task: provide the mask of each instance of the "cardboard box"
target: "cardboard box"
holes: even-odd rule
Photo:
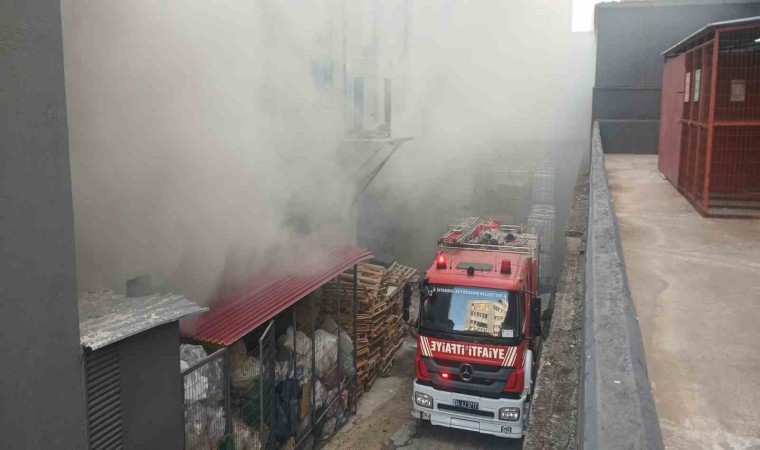
[[[298,408],[298,419],[301,420],[305,417],[310,413],[311,397],[311,390],[312,388],[311,383],[307,382],[301,389],[301,395],[299,399]]]

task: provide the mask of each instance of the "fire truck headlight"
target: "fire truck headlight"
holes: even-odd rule
[[[431,396],[420,392],[415,392],[415,403],[420,406],[422,407],[431,408],[433,407],[433,400]]]
[[[499,419],[506,421],[515,422],[519,420],[520,416],[520,408],[514,407],[508,407],[499,409]]]

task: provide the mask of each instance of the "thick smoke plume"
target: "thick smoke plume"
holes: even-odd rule
[[[64,1],[65,53],[80,289],[123,286],[125,280],[145,272],[160,275],[201,301],[211,295],[223,275],[248,271],[256,256],[284,245],[293,245],[304,225],[324,241],[344,240],[347,235],[342,228],[351,205],[349,182],[337,168],[335,153],[341,115],[310,80],[308,27],[319,20],[320,11],[287,10],[282,2],[172,2]]]
[[[334,31],[343,23],[383,37],[405,32],[409,41],[394,81],[393,134],[416,138],[401,148],[372,186],[399,225],[400,235],[388,235],[413,265],[427,259],[437,231],[471,202],[472,168],[498,158],[538,160],[551,152],[569,161],[570,176],[588,139],[593,48],[591,34],[570,34],[570,1],[421,1],[413,0],[345,2],[341,0],[305,1],[238,0],[220,1],[62,1],[66,77],[77,243],[77,265],[80,290],[106,287],[120,289],[128,279],[149,272],[200,302],[213,298],[225,282],[242,280],[258,269],[303,270],[306,259],[297,264],[282,255],[304,255],[318,243],[356,243],[355,174],[345,170],[347,155],[338,151],[345,121],[339,69],[331,89],[317,86],[310,63],[316,56],[341,61],[341,34]],[[366,22],[364,13],[400,17],[388,8],[405,8],[410,20],[406,26],[382,27],[383,21]]]

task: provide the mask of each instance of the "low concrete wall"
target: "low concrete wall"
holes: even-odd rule
[[[582,322],[584,298],[585,258],[585,238],[588,219],[588,161],[583,161],[577,181],[570,215],[566,229],[562,267],[558,284],[549,305],[551,317],[544,329],[545,340],[540,357],[540,364],[524,446],[525,449],[544,450],[571,450],[579,448],[579,403],[581,379]]]
[[[642,340],[629,289],[616,219],[608,185],[599,125],[594,123],[590,166],[579,175],[572,210],[566,233],[564,258],[561,276],[550,306],[552,314],[541,356],[540,365],[524,448],[534,450],[565,449],[663,449],[663,443],[648,378]]]
[[[663,443],[649,381],[641,335],[629,289],[617,223],[608,184],[599,125],[595,123],[592,137],[588,234],[586,254],[586,301],[583,322],[583,345],[580,428],[582,449],[663,449]]]

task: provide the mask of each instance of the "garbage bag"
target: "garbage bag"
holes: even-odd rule
[[[180,344],[180,359],[186,361],[190,366],[201,360],[207,357],[207,354],[202,346],[198,345],[184,344]]]
[[[341,402],[342,410],[345,411],[348,409],[348,390],[344,388],[341,392]]]
[[[347,332],[343,330],[340,330],[340,360],[342,372],[350,377],[354,375],[355,371],[353,356],[354,346],[351,338]],[[338,336],[339,328],[337,324],[332,318],[328,316],[324,320],[320,328],[321,329],[333,335]]]
[[[329,316],[325,317],[325,318],[320,326],[320,329],[322,329],[332,334],[336,334],[337,336],[338,329],[338,325],[332,317]]]
[[[335,417],[337,424],[337,426],[340,426],[344,424],[347,420],[347,418],[343,410],[339,408],[335,413]]]
[[[255,382],[260,379],[261,367],[259,362],[256,358],[250,357],[243,358],[230,359],[230,377],[233,387],[239,391],[243,392],[247,392],[253,387]]]
[[[275,361],[275,381],[283,381],[287,379],[292,377],[293,374],[290,368],[290,360],[285,360],[283,361]]]
[[[324,386],[319,380],[315,380],[314,388],[315,392],[315,409],[317,410],[323,407],[327,400],[327,390]]]
[[[348,333],[344,330],[340,330],[340,339],[341,337],[340,348],[341,354],[353,354],[353,343]],[[337,337],[339,328],[336,322],[332,318],[328,316],[324,320],[320,328],[321,329]]]
[[[185,418],[185,435],[186,449],[191,450],[210,450],[210,445],[205,428],[206,423],[205,410],[198,404],[191,405],[187,405],[184,412]]]
[[[272,382],[265,380],[261,386],[262,381],[256,381],[252,389],[240,397],[233,401],[239,405],[239,417],[243,422],[252,427],[259,427],[262,417],[261,407],[262,403],[268,408],[268,405],[272,405],[275,401],[274,396],[276,395],[275,386]],[[267,418],[270,417],[269,408],[262,414]]]
[[[222,406],[212,407],[206,408],[206,426],[207,434],[210,444],[215,448],[221,442],[225,435],[226,421],[224,410]]]
[[[337,337],[321,329],[315,331],[314,339],[315,341],[315,372],[318,377],[322,377],[331,371],[337,364]]]
[[[282,441],[296,434],[298,423],[297,415],[299,386],[296,380],[286,380],[279,383],[276,388],[275,409],[275,415],[274,436],[278,441]]]
[[[258,428],[251,428],[251,435],[246,446],[243,450],[263,450],[266,445],[269,436],[269,432],[268,428],[264,425],[262,430]]]
[[[295,331],[295,337],[296,367],[293,371],[295,376],[302,385],[310,380],[312,371],[312,343],[310,337],[299,331]],[[288,357],[293,351],[294,328],[290,326],[283,335],[279,336],[277,341],[278,345],[278,359],[283,360],[289,359]]]
[[[235,449],[246,449],[247,444],[248,445],[251,433],[247,425],[243,422],[239,420],[235,420],[233,423],[233,434],[232,436]]]
[[[194,371],[185,375],[184,376],[184,397],[186,403],[191,403],[206,399],[208,396],[209,383],[207,377],[203,375],[198,371]]]
[[[294,351],[299,355],[311,355],[311,339],[305,334],[300,331],[296,331],[295,336],[296,334],[295,350],[293,347],[293,334],[294,330],[292,326],[288,326],[286,333],[277,338],[278,347],[284,347],[292,352]]]
[[[340,349],[341,353],[345,355],[346,354],[352,355],[354,350],[353,342],[347,332],[341,330],[341,334]]]
[[[185,444],[185,450],[211,450],[216,447],[214,447],[210,444],[208,439],[205,433],[203,433],[202,430],[198,433],[192,433],[190,434],[186,433]]]
[[[207,399],[217,402],[223,401],[224,397],[224,392],[226,380],[224,378],[224,362],[222,358],[216,358],[216,359],[205,364],[202,369],[203,375],[207,377],[209,386]]]
[[[322,377],[321,376],[320,380],[325,387],[329,390],[333,389],[339,385],[338,371],[337,367]]]
[[[327,417],[333,417],[336,411],[340,406],[340,402],[336,401],[331,404],[327,411]],[[327,402],[331,401],[337,398],[338,393],[338,389],[336,388],[328,391],[327,398]]]
[[[324,440],[329,439],[335,430],[336,428],[336,418],[330,418],[324,422],[321,432],[321,439]]]

